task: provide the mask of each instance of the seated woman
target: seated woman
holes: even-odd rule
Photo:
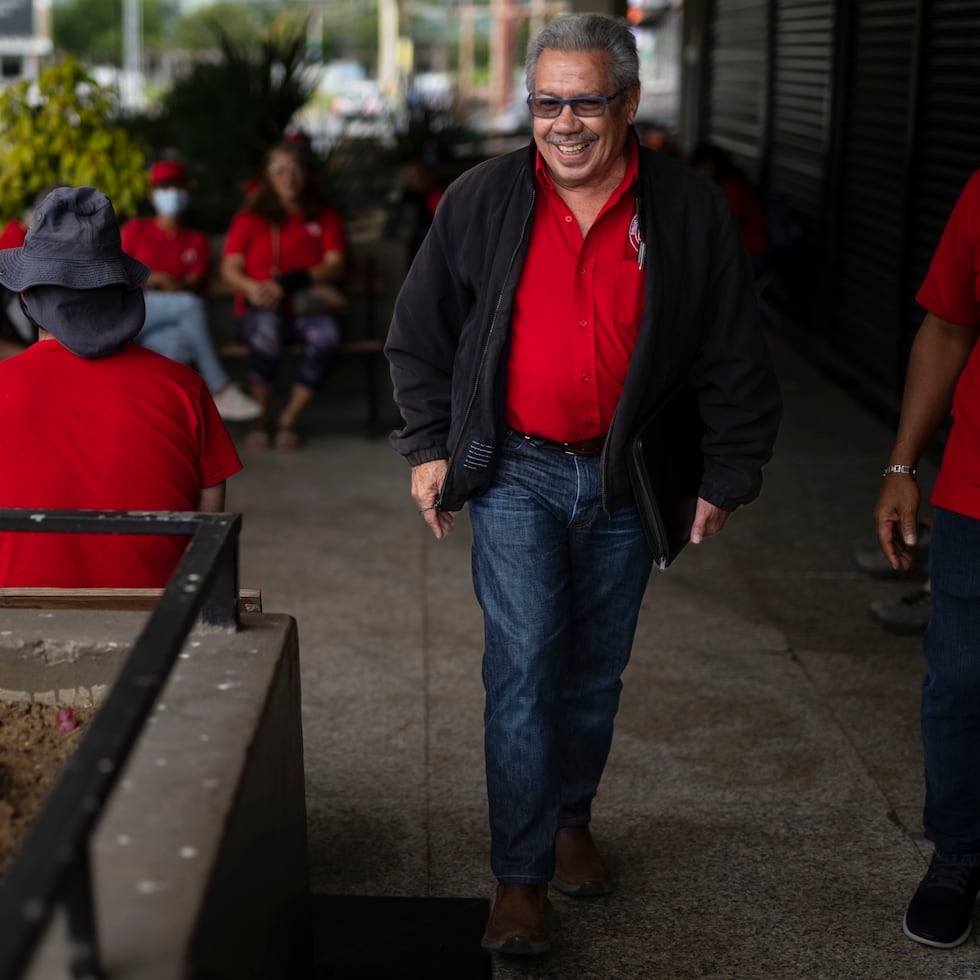
[[[19,308],[19,295],[0,286],[0,360],[21,352],[26,346],[34,341],[36,332]],[[26,220],[11,219],[4,227],[0,235],[0,250],[22,246],[26,232]]]
[[[262,408],[230,380],[214,348],[207,324],[204,302],[200,294],[206,284],[209,261],[209,243],[206,235],[185,225],[182,216],[189,203],[188,174],[179,161],[165,160],[154,164],[149,175],[150,198],[156,217],[132,219],[123,225],[121,232],[123,251],[150,267],[151,272],[145,286],[146,322],[134,342],[174,360],[196,367],[210,391],[220,415],[228,421],[248,421],[261,416]]]
[[[343,279],[347,266],[347,246],[342,222],[336,210],[327,207],[318,190],[309,149],[297,142],[281,142],[267,152],[260,183],[233,220],[225,244],[220,273],[235,291],[236,334],[248,347],[249,379],[254,397],[263,406],[264,416],[254,423],[246,441],[252,449],[270,445],[269,412],[273,384],[288,344],[297,341],[303,346],[287,403],[278,417],[274,439],[276,447],[286,449],[298,446],[297,421],[314,397],[335,359],[341,343],[339,316],[345,302],[336,285]]]
[[[19,295],[0,285],[0,304],[3,308],[0,317],[9,328],[7,337],[0,336],[0,358],[11,356],[34,343],[37,338],[37,331],[20,308]],[[0,250],[21,247],[24,243],[34,210],[41,201],[56,185],[50,185],[42,190],[20,218],[11,219],[0,233]]]

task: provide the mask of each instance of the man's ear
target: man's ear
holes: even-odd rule
[[[640,99],[640,88],[638,84],[626,96],[628,109],[627,116],[629,125],[633,125],[638,111]]]

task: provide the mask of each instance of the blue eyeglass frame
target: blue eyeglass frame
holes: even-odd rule
[[[529,94],[526,101],[529,110],[534,118],[559,118],[567,104],[577,118],[599,118],[605,114],[608,103],[617,99],[629,91],[628,85],[609,96],[580,96],[564,99],[549,97],[536,97]],[[592,115],[581,116],[576,112],[575,103],[582,101],[592,101],[601,102],[602,106],[600,113]],[[558,104],[559,108],[557,113],[552,116],[535,116],[532,104],[537,101],[545,101],[551,103]]]

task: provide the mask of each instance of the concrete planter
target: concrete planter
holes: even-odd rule
[[[158,703],[132,753],[91,843],[102,963],[114,980],[183,980],[190,977],[267,980],[304,976],[310,960],[306,831],[298,650],[295,620],[285,615],[245,614],[240,632],[196,631],[190,635]],[[0,698],[32,699],[57,704],[99,704],[146,619],[142,613],[12,609],[0,616]],[[66,974],[67,953],[62,924],[56,916],[26,976],[30,980],[61,980]]]

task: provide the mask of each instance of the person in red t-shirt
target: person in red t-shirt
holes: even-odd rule
[[[757,279],[770,267],[769,227],[765,206],[758,192],[746,176],[736,165],[730,154],[722,148],[712,143],[702,143],[697,146],[691,156],[690,162],[692,166],[717,182],[728,198],[736,218],[742,240],[751,260],[754,274]]]
[[[286,449],[298,446],[297,421],[326,377],[341,344],[339,316],[345,301],[337,288],[347,269],[347,247],[340,215],[325,205],[316,185],[311,151],[302,143],[282,142],[267,152],[260,184],[233,220],[226,239],[221,266],[222,277],[235,289],[236,332],[249,349],[249,376],[254,396],[268,413],[274,380],[287,345],[297,339],[304,345],[288,401],[278,418],[274,445]],[[255,421],[246,442],[251,448],[264,448],[270,444],[267,418]]]
[[[26,321],[19,308],[17,296],[0,287],[0,343],[0,360],[21,352],[27,344],[33,341],[33,336],[24,332],[22,325]],[[4,228],[0,236],[0,249],[16,247],[22,244],[25,231],[21,223],[14,218]],[[5,325],[9,325],[9,331]]]
[[[917,536],[920,493],[915,479],[917,462],[952,409],[953,422],[931,498],[933,516],[929,554],[930,616],[922,645],[928,668],[923,685],[920,716],[925,765],[926,797],[923,814],[925,835],[935,846],[930,868],[907,907],[903,928],[906,936],[927,945],[945,948],[961,945],[970,934],[975,901],[980,888],[980,681],[980,343],[980,169],[968,181],[950,217],[916,300],[928,311],[912,344],[896,440],[883,475],[884,481],[874,511],[880,547],[895,571],[912,567]]]
[[[430,227],[439,203],[445,191],[445,186],[436,167],[425,158],[420,157],[411,160],[406,164],[400,192],[391,204],[386,235],[403,239],[407,247],[409,260],[414,257]]]
[[[242,468],[236,450],[201,377],[190,368],[130,343],[144,323],[143,285],[150,269],[122,251],[118,224],[109,198],[93,187],[55,189],[40,203],[22,247],[0,251],[0,272],[38,331],[38,343],[0,364],[0,416],[4,421],[0,483],[0,508],[144,511],[222,511],[225,500],[225,480]],[[187,542],[186,536],[0,532],[0,587],[164,587],[179,562]]]
[[[23,220],[13,219],[6,224],[0,236],[0,250],[17,247],[23,244],[29,222],[30,214],[28,213]]]
[[[189,203],[188,174],[178,161],[166,160],[154,164],[149,174],[150,196],[156,215],[152,218],[133,219],[124,224],[121,232],[124,251],[151,267],[151,272],[145,287],[146,320],[135,342],[174,360],[193,365],[199,370],[211,392],[220,415],[230,421],[247,421],[257,418],[262,411],[258,403],[231,381],[214,348],[207,324],[204,302],[200,293],[206,284],[209,262],[209,243],[206,235],[183,225],[182,216]]]
[[[4,315],[12,328],[17,342],[12,343],[0,338],[0,358],[11,356],[33,342],[36,338],[34,329],[20,309],[18,297],[4,288],[0,288],[3,298]],[[22,219],[11,219],[0,234],[0,250],[18,247],[23,244],[30,219],[31,210],[27,211]]]

